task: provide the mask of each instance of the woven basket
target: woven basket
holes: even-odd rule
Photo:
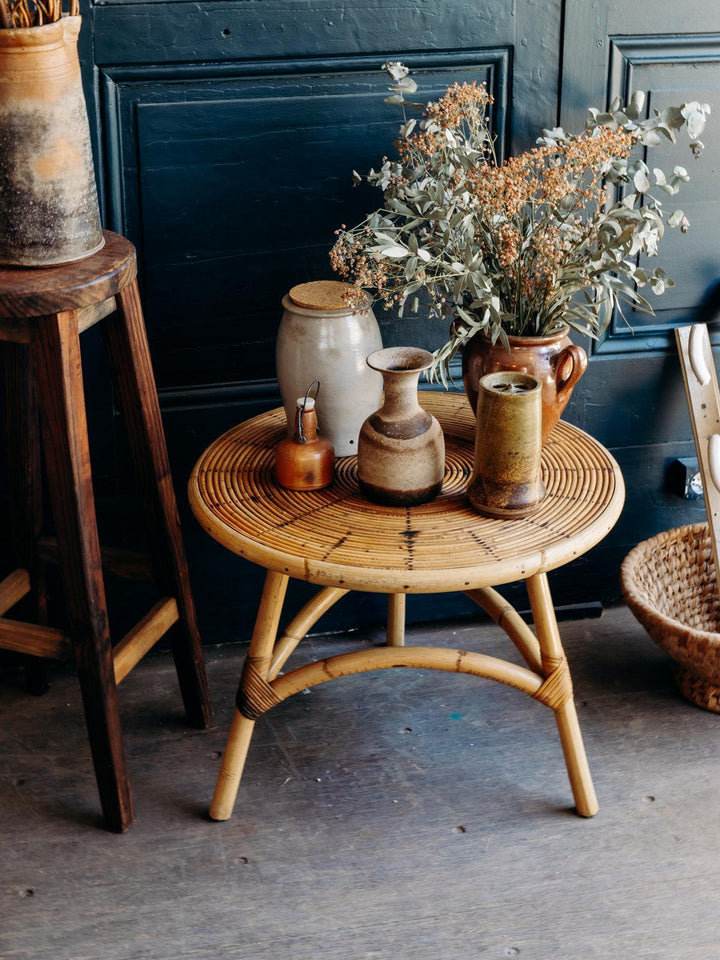
[[[712,549],[707,524],[699,523],[669,530],[639,544],[626,557],[621,568],[621,583],[624,597],[630,609],[655,642],[675,660],[675,679],[682,694],[697,705],[713,712],[720,713],[720,605]]]

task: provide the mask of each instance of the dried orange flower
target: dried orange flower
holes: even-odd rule
[[[665,226],[687,228],[687,220],[681,210],[666,214],[659,194],[673,196],[688,177],[683,167],[675,167],[670,177],[655,169],[655,185],[650,185],[650,170],[634,149],[638,144],[648,149],[659,142],[658,131],[673,141],[679,128],[686,126],[694,153],[701,151],[700,136],[710,109],[707,104],[689,103],[642,119],[643,95],[636,93],[627,105],[615,101],[607,113],[591,109],[585,132],[570,136],[559,128],[544,131],[536,147],[503,162],[497,156],[491,118],[493,99],[483,83],[454,83],[440,99],[425,106],[423,121],[407,120],[401,125],[397,160],[384,158],[380,169],[363,178],[383,191],[383,205],[352,229],[341,228],[330,256],[332,268],[353,285],[349,300],[354,303],[366,302],[368,289],[387,307],[418,309],[418,295],[424,295],[431,314],[452,319],[450,339],[435,353],[444,380],[448,364],[466,336],[482,330],[502,339],[509,335],[544,335],[567,325],[595,337],[621,302],[653,312],[637,288],[647,284],[659,294],[671,283],[660,268],[650,274],[638,266],[638,255],[654,256]],[[419,107],[405,98],[418,87],[404,65],[394,62],[385,65],[393,81],[389,101],[407,109]]]

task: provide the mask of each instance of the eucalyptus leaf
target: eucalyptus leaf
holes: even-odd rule
[[[399,61],[388,61],[383,64],[382,69],[390,75],[393,80],[398,81],[408,76],[410,72],[409,68]]]
[[[445,324],[455,319],[450,335],[436,353],[432,374],[447,383],[448,365],[468,335],[481,330],[502,343],[512,333],[546,335],[565,324],[595,339],[615,312],[627,322],[622,305],[652,314],[652,307],[637,289],[647,285],[659,295],[673,284],[663,271],[640,268],[638,258],[656,256],[666,225],[686,231],[689,223],[680,209],[664,215],[662,198],[675,195],[689,176],[684,167],[675,166],[671,175],[645,164],[645,156],[659,145],[675,144],[679,134],[687,134],[691,152],[701,153],[700,136],[710,114],[709,105],[695,101],[658,110],[644,118],[644,93],[635,91],[627,105],[617,96],[607,110],[590,108],[584,132],[572,134],[560,127],[544,128],[535,148],[527,151],[511,166],[503,166],[495,155],[495,136],[489,126],[489,98],[482,85],[461,84],[449,89],[439,106],[420,119],[402,118],[397,156],[363,178],[382,192],[382,204],[355,227],[338,231],[332,266],[353,283],[359,298],[375,286],[377,299],[402,311],[423,311]],[[418,88],[405,66],[396,60],[384,65],[393,82],[387,102],[405,111],[422,107],[405,99]],[[624,146],[629,143],[643,149],[643,159]],[[628,139],[610,136],[622,129]]]
[[[389,88],[394,92],[404,94],[414,94],[417,90],[417,83],[410,77],[406,76],[401,79]]]

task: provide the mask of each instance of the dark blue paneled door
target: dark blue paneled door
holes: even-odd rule
[[[489,0],[339,5],[324,1],[313,3],[113,3],[94,8],[95,60],[102,106],[109,224],[130,236],[141,250],[147,315],[161,389],[204,391],[208,385],[251,382],[274,378],[273,351],[282,295],[295,283],[329,275],[328,253],[336,227],[361,216],[378,201],[352,188],[352,169],[367,170],[389,151],[402,116],[383,102],[387,82],[380,68],[384,59],[403,59],[413,66],[423,100],[433,98],[455,80],[485,80],[496,98],[495,119],[503,147],[508,137],[525,143],[539,126],[556,120],[560,16],[559,3],[500,3]],[[441,338],[440,328],[423,334],[428,342]]]
[[[681,4],[637,2],[567,0],[564,20],[561,122],[571,128],[582,124],[587,103],[602,104],[618,95],[626,99],[633,90],[645,90],[647,111],[694,99],[711,104],[713,114],[702,138],[706,152],[697,161],[686,147],[661,146],[647,155],[648,166],[671,170],[677,164],[685,166],[691,178],[676,198],[667,198],[669,210],[678,205],[690,219],[690,232],[667,231],[654,264],[661,264],[677,284],[660,298],[649,295],[656,312],[654,317],[636,312],[628,315],[629,325],[618,315],[598,344],[587,346],[593,351],[588,373],[575,394],[567,416],[611,447],[625,474],[628,495],[625,511],[614,533],[583,563],[606,591],[617,583],[617,563],[633,544],[664,529],[705,519],[703,501],[687,502],[679,498],[670,482],[672,461],[695,453],[673,333],[675,325],[716,317],[720,260],[720,6],[707,0],[690,0]],[[573,582],[568,589],[580,593],[588,588]]]
[[[96,96],[97,140],[107,225],[131,237],[140,252],[146,316],[178,489],[205,444],[239,419],[277,403],[273,352],[282,296],[292,284],[330,275],[327,255],[337,225],[353,222],[377,204],[375,194],[351,188],[352,169],[366,170],[391,151],[399,117],[384,103],[383,60],[400,58],[413,67],[421,99],[432,99],[454,80],[485,80],[495,96],[495,127],[505,154],[531,145],[541,128],[559,122],[578,129],[586,107],[640,86],[650,90],[650,107],[685,96],[717,102],[719,10],[708,0],[675,5],[594,0],[377,0],[339,4],[332,0],[211,0],[197,3],[117,0],[88,8],[84,44],[88,89]],[[559,603],[616,597],[618,564],[631,540],[697,516],[699,511],[665,491],[664,471],[673,456],[691,453],[690,431],[668,328],[691,315],[717,276],[717,217],[715,184],[720,134],[709,129],[707,157],[682,202],[693,221],[692,233],[666,244],[667,266],[679,284],[652,322],[637,318],[634,336],[618,322],[594,351],[591,367],[567,414],[617,450],[627,475],[631,507],[616,536],[576,566],[555,577]],[[257,573],[212,545],[187,517],[185,522],[198,602],[207,632],[242,629],[254,609]],[[385,342],[436,346],[445,336],[439,323],[399,321],[380,314]],[[366,600],[335,615],[347,623],[372,617],[377,608]],[[410,616],[429,617],[448,612],[448,601],[417,601]]]

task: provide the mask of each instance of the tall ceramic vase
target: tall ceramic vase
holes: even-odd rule
[[[0,30],[0,264],[18,266],[50,266],[82,259],[100,249],[104,242],[100,221],[87,114],[81,80],[77,46],[81,17],[65,16],[60,20],[40,26]]]
[[[541,382],[542,412],[542,443],[546,442],[569,400],[575,385],[587,368],[587,357],[583,348],[572,343],[568,336],[568,327],[554,335],[547,337],[508,337],[510,348],[509,352],[499,340],[494,345],[485,334],[476,334],[467,341],[462,351],[463,379],[468,399],[474,412],[477,408],[479,380],[485,375],[499,371],[518,372],[534,376]]]
[[[438,494],[442,486],[445,462],[444,438],[439,422],[419,405],[418,398],[418,382],[420,373],[430,367],[433,355],[427,351],[409,347],[396,347],[378,351],[367,358],[368,366],[382,374],[384,385],[384,404],[364,422],[360,431],[358,451],[358,477],[361,489],[369,499],[385,504],[409,506],[427,502]]]
[[[288,434],[292,435],[297,397],[304,394],[308,384],[316,380],[320,383],[316,404],[318,430],[331,442],[338,457],[357,454],[359,430],[366,417],[379,406],[382,389],[381,375],[366,365],[365,357],[383,346],[379,326],[370,306],[351,308],[343,297],[350,285],[336,281],[318,281],[294,286],[283,300],[284,311],[276,342],[276,363],[277,375],[288,424]]]

